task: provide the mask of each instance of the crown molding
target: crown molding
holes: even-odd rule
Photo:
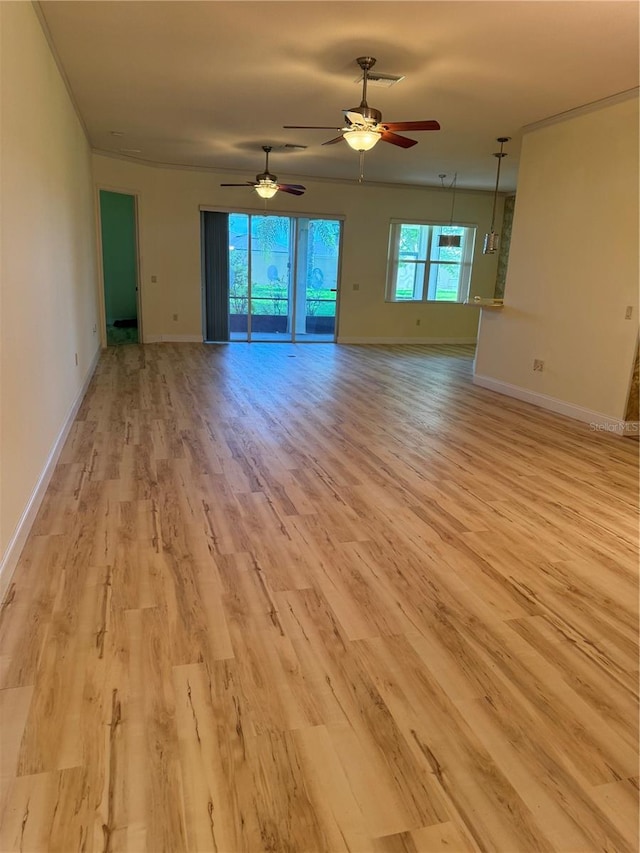
[[[37,17],[51,54],[64,85],[71,103],[75,112],[88,144],[91,148],[91,143],[89,132],[77,102],[68,77],[58,53],[51,33],[42,9],[42,5],[40,0],[32,0],[31,4]]]
[[[634,88],[620,92],[602,99],[597,100],[548,117],[524,126],[522,130],[524,134],[549,126],[569,120],[579,116],[591,113],[602,109],[631,99],[635,97],[637,98],[640,91],[640,87],[634,87]]]

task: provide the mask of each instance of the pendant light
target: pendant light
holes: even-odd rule
[[[438,243],[439,247],[459,248],[461,244],[461,236],[458,234],[440,234]],[[453,221],[457,180],[457,171],[449,188],[453,190],[452,195],[452,201],[449,227],[452,227]],[[444,179],[447,174],[439,174],[442,186],[444,189]]]
[[[499,235],[494,230],[496,208],[499,184],[501,165],[502,158],[508,156],[503,151],[504,143],[510,141],[511,137],[501,137],[496,140],[500,143],[500,152],[493,154],[498,160],[496,182],[494,194],[492,215],[490,232],[485,234],[483,246],[483,254],[493,254],[497,251],[499,244]]]

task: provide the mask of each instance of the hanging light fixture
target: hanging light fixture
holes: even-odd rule
[[[461,244],[461,236],[458,234],[440,234],[438,246],[443,247],[459,248]],[[457,171],[449,188],[453,190],[451,211],[449,227],[452,227],[453,221],[457,180]],[[444,179],[447,174],[439,174],[442,186],[444,189]]]
[[[508,155],[503,152],[504,143],[510,141],[511,137],[501,137],[496,140],[500,143],[500,152],[493,154],[498,160],[496,182],[494,194],[492,215],[490,232],[485,234],[483,246],[483,254],[493,254],[497,251],[499,244],[499,235],[494,231],[495,223],[495,217],[500,176],[501,164],[501,159]]]

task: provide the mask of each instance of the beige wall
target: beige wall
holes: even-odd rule
[[[97,312],[94,208],[89,147],[30,2],[1,2],[0,7],[1,51],[1,125],[0,134],[1,168],[0,397],[0,561],[8,555],[8,547],[98,351],[98,335],[93,333]]]
[[[407,339],[444,338],[476,340],[479,309],[457,305],[414,305],[385,303],[385,280],[390,218],[449,220],[452,195],[437,189],[398,188],[343,182],[316,182],[303,179],[307,189],[306,196],[297,199],[281,193],[268,203],[267,210],[345,216],[339,326],[340,339]],[[101,155],[93,155],[94,173],[97,187],[136,192],[139,196],[139,220],[143,325],[145,341],[167,336],[202,337],[201,307],[200,206],[264,211],[264,205],[251,190],[219,188],[220,182],[237,179],[227,173],[151,167]],[[497,257],[481,255],[482,238],[490,223],[492,203],[491,193],[458,192],[456,198],[456,221],[479,225],[471,288],[474,295],[493,296]],[[275,159],[272,168],[290,181],[296,177],[283,167],[295,163],[295,157]],[[256,172],[260,168],[262,154],[256,151]],[[357,157],[345,150],[345,157],[352,156],[356,172]],[[361,286],[353,291],[354,282]]]
[[[505,295],[505,308],[500,312],[483,311],[476,360],[476,378],[504,384],[506,393],[538,395],[537,402],[586,420],[595,412],[614,419],[623,418],[638,330],[638,96],[529,132],[523,142]],[[533,359],[545,360],[543,373],[532,372]],[[633,319],[625,320],[625,306],[633,306]],[[557,407],[557,400],[567,404],[568,408]]]

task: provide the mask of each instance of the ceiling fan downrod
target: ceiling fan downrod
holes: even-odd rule
[[[357,57],[357,62],[363,72],[363,87],[362,98],[359,107],[350,109],[350,112],[359,113],[366,123],[375,125],[381,122],[382,116],[381,112],[374,108],[369,107],[367,100],[367,94],[368,74],[370,70],[376,62],[376,58],[369,56]]]
[[[363,92],[360,106],[366,107],[368,106],[366,98],[367,94],[368,72],[376,62],[375,57],[365,56],[363,57],[358,57],[356,60],[363,72]]]
[[[262,149],[265,153],[266,157],[265,168],[264,172],[257,175],[256,177],[259,182],[262,180],[266,181],[277,182],[277,176],[273,175],[269,172],[269,154],[272,149],[272,146],[262,146]]]

